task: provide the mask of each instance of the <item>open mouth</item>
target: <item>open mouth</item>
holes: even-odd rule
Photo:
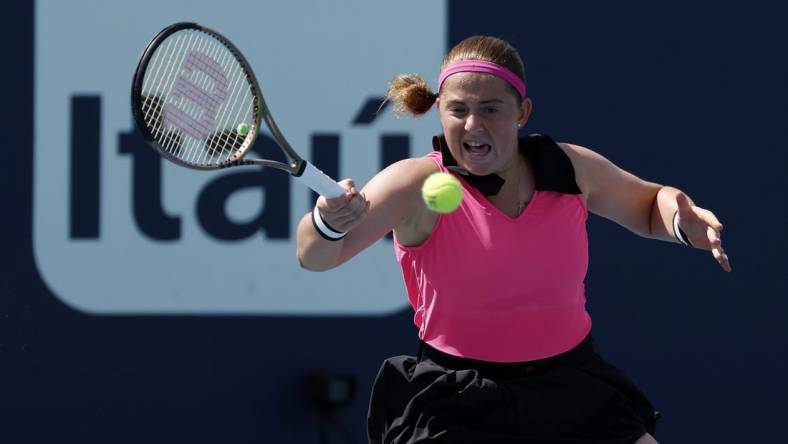
[[[485,143],[471,142],[464,142],[463,145],[464,150],[474,157],[483,156],[489,153],[491,149],[491,145]]]

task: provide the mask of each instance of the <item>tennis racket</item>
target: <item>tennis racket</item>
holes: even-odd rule
[[[148,143],[165,158],[181,166],[202,170],[209,170],[242,165],[258,165],[286,171],[316,192],[328,198],[337,197],[344,193],[344,189],[328,176],[298,155],[283,136],[273,119],[251,67],[238,48],[218,32],[194,23],[182,22],[166,27],[153,38],[142,53],[133,78],[131,94],[132,110],[136,125]],[[286,162],[267,159],[248,159],[244,157],[256,139],[263,120],[286,158]]]

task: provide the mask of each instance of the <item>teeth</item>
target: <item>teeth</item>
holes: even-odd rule
[[[490,152],[491,147],[489,144],[476,142],[465,142],[464,146],[468,153],[474,156],[483,156]]]

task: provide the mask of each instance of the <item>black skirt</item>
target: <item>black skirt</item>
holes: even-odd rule
[[[383,362],[373,387],[368,416],[368,435],[370,443],[541,443],[632,444],[645,433],[654,434],[658,415],[647,398],[622,371],[607,363],[595,352],[590,334],[582,343],[566,353],[543,360],[518,363],[493,363],[462,358],[447,354],[421,343],[418,357],[400,356],[388,359]]]

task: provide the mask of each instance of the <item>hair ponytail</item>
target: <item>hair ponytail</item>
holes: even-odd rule
[[[386,102],[390,100],[394,103],[394,111],[398,114],[409,113],[415,117],[425,114],[434,104],[438,95],[432,91],[425,79],[420,76],[412,74],[400,74],[393,79],[389,85],[386,97]]]

